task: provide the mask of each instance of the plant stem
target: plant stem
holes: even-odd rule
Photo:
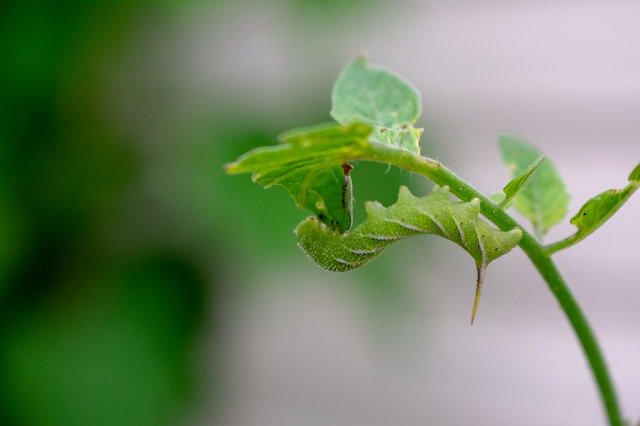
[[[535,266],[567,317],[581,345],[590,367],[600,393],[610,426],[623,426],[622,418],[614,387],[603,355],[595,336],[583,312],[551,258],[551,253],[540,242],[524,229],[508,214],[462,179],[436,161],[393,147],[380,144],[372,144],[358,159],[388,163],[422,175],[440,185],[447,185],[452,193],[464,201],[469,201],[474,198],[480,198],[482,214],[501,229],[506,231],[516,228],[522,229],[523,235],[519,245]]]
[[[578,243],[590,235],[606,222],[610,217],[614,215],[623,204],[637,191],[640,186],[640,181],[636,181],[632,179],[633,173],[630,177],[630,182],[623,190],[613,190],[605,191],[604,194],[611,194],[612,192],[616,194],[620,197],[614,207],[609,209],[606,214],[600,217],[598,223],[585,229],[579,227],[578,232],[557,242],[545,246],[545,250],[549,255],[565,249]],[[640,172],[640,165],[636,167]],[[584,212],[585,216],[588,212]],[[601,195],[594,197],[596,198]],[[583,211],[581,210],[578,214]]]
[[[565,249],[571,246],[576,244],[581,241],[587,236],[590,235],[585,233],[584,235],[575,234],[556,242],[545,246],[545,250],[547,254],[551,255],[557,252]]]

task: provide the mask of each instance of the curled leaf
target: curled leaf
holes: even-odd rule
[[[581,239],[592,233],[603,224],[619,210],[640,186],[640,164],[632,172],[629,177],[629,183],[623,189],[610,189],[599,194],[588,200],[569,221],[579,229],[573,239]]]
[[[345,162],[369,145],[368,137],[371,132],[371,126],[361,123],[356,123],[344,126],[334,123],[293,130],[284,134],[280,137],[282,144],[257,148],[245,154],[232,163],[225,165],[224,170],[229,174],[252,173],[253,180],[266,188],[278,185],[286,189],[299,207],[310,210],[315,213],[320,220],[332,229],[343,233],[351,226],[351,184]]]

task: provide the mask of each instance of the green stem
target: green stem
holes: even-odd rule
[[[585,238],[590,234],[585,234],[581,235],[575,234],[554,243],[545,246],[545,250],[547,254],[551,255],[557,252],[565,249],[571,246],[576,244]]]
[[[551,258],[551,253],[540,242],[524,229],[508,214],[462,179],[436,161],[388,146],[377,144],[371,145],[358,159],[381,162],[394,165],[422,175],[440,185],[447,185],[452,193],[465,201],[480,198],[482,214],[501,229],[506,231],[517,227],[523,230],[523,236],[519,245],[535,266],[567,317],[582,347],[599,390],[601,399],[605,409],[610,426],[623,426],[622,418],[614,387],[602,352],[591,328],[583,312]]]

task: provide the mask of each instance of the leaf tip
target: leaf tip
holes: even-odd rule
[[[353,64],[362,65],[367,66],[365,65],[369,62],[368,59],[369,54],[365,51],[358,53],[358,55],[350,62]]]
[[[238,163],[236,162],[232,162],[228,163],[225,163],[222,167],[223,171],[227,174],[233,174],[237,173],[238,167]]]
[[[515,139],[519,139],[513,133],[504,131],[506,132],[500,132],[498,135],[498,143],[500,147],[502,147],[509,143],[511,140]]]
[[[499,147],[503,154],[503,157],[505,157],[505,152],[514,149],[521,147],[528,147],[532,149],[533,145],[525,139],[511,132],[502,132],[498,134],[498,141]]]

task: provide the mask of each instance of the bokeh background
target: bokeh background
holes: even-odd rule
[[[516,250],[490,267],[477,324],[468,326],[475,276],[472,260],[455,245],[437,238],[418,238],[400,243],[363,270],[338,275],[319,270],[297,249],[292,229],[308,213],[297,210],[282,189],[262,190],[246,176],[226,177],[220,167],[254,146],[274,143],[280,131],[328,120],[331,84],[344,64],[360,52],[406,76],[423,93],[423,151],[436,157],[488,194],[500,189],[509,178],[496,150],[496,134],[507,129],[535,142],[558,166],[572,195],[571,213],[596,192],[621,185],[640,158],[640,5],[635,1],[434,1],[319,0],[57,1],[4,1],[0,7],[0,412],[2,425],[218,425],[222,426],[483,425],[603,425],[605,421],[590,373],[566,319],[524,255]],[[557,260],[600,336],[628,419],[640,420],[640,263],[638,259],[640,200],[634,199],[603,228],[579,246],[557,255]],[[422,194],[430,187],[422,178],[374,164],[358,164],[354,171],[356,222],[363,218],[362,203],[369,198],[391,203],[401,183]],[[571,233],[567,220],[550,234],[550,241]]]

